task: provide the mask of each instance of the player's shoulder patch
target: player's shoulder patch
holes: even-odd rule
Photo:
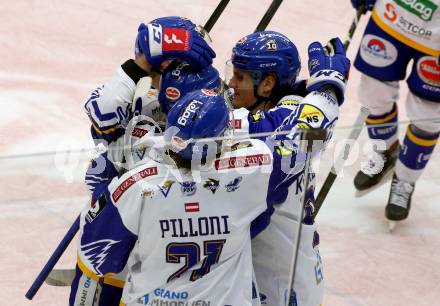
[[[158,170],[156,166],[152,167],[149,167],[145,168],[131,175],[127,178],[121,183],[120,183],[112,193],[112,198],[115,204],[120,198],[121,198],[124,193],[138,181],[150,176],[154,176],[158,174]]]
[[[86,221],[89,223],[91,223],[94,219],[98,217],[98,216],[102,211],[106,205],[107,204],[107,200],[105,196],[105,194],[102,194],[98,201],[97,201],[92,205],[87,214],[85,217]]]
[[[277,103],[276,107],[292,108],[296,108],[301,102],[303,98],[303,97],[295,95],[289,95],[284,97]]]

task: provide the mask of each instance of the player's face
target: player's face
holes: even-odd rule
[[[254,86],[252,78],[250,72],[244,70],[236,69],[234,67],[232,77],[229,81],[228,86],[234,89],[234,95],[232,103],[234,108],[242,108],[240,107],[248,108],[252,106],[257,100],[254,94]]]

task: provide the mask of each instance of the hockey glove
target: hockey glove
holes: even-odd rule
[[[373,8],[375,4],[376,0],[351,0],[352,6],[357,10],[362,6],[366,8],[366,9],[371,11]]]
[[[339,38],[331,39],[325,48],[318,42],[314,42],[309,45],[308,51],[309,59],[308,64],[310,77],[307,83],[307,90],[311,92],[321,89],[325,86],[330,85],[335,91],[338,100],[338,104],[341,105],[344,100],[344,94],[350,68],[350,60],[346,57],[346,53],[343,44]]]
[[[186,62],[196,69],[207,67],[211,64],[216,55],[212,48],[208,44],[196,29],[190,30],[179,28],[165,28],[158,24],[150,23],[146,25],[142,23],[139,27],[135,48],[135,55],[145,54],[147,61],[158,71],[162,62],[171,59],[179,59]]]

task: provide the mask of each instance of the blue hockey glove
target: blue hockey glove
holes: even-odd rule
[[[376,0],[351,0],[352,6],[357,10],[361,7],[359,6],[364,6],[366,9],[371,11],[373,8],[375,4]]]
[[[334,38],[324,47],[318,42],[314,42],[309,45],[308,51],[309,59],[308,64],[310,77],[307,83],[307,91],[314,91],[323,88],[324,86],[331,85],[335,91],[337,96],[339,105],[343,104],[346,84],[348,78],[350,67],[350,60],[346,57],[346,53],[343,44],[339,38]]]
[[[208,44],[201,35],[195,28],[191,29],[172,27],[164,27],[158,23],[150,23],[146,25],[142,23],[139,27],[136,41],[135,54],[137,56],[142,53],[145,54],[147,60],[155,69],[159,70],[162,62],[171,59],[178,59],[186,62],[195,69],[203,68],[211,65],[216,55],[212,48]]]

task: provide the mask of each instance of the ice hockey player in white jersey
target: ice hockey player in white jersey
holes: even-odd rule
[[[191,72],[191,78],[184,78],[188,86],[193,90],[201,88],[216,88],[220,85],[218,72],[211,64],[216,54],[204,39],[197,26],[188,19],[175,16],[158,18],[145,25],[140,24],[135,44],[135,59],[128,60],[118,68],[114,76],[102,86],[94,90],[84,106],[85,111],[91,122],[91,136],[101,151],[104,147],[105,151],[92,161],[85,178],[86,183],[92,193],[97,186],[118,174],[122,167],[123,161],[119,159],[124,143],[121,137],[125,132],[126,127],[135,114],[144,114],[158,121],[162,120],[158,99],[167,100],[165,99],[176,100],[182,95],[170,86],[162,86],[162,92],[157,91],[161,86],[161,73],[168,73],[178,79],[174,81],[179,83],[179,74]],[[184,46],[172,39],[165,39],[171,35],[176,35],[185,44]],[[148,85],[137,86],[141,80]],[[136,90],[144,92],[135,97]],[[163,38],[156,42],[155,35]],[[116,163],[110,162],[112,158]]]
[[[339,114],[339,106],[343,103],[345,87],[350,65],[341,41],[337,39],[331,40],[325,49],[317,42],[311,44],[308,49],[310,78],[307,82],[296,80],[300,70],[300,61],[296,47],[285,35],[271,31],[250,34],[239,40],[232,50],[232,57],[229,66],[229,86],[235,91],[232,103],[236,109],[234,115],[236,130],[246,134],[277,132],[285,122],[295,121],[295,125],[304,128],[323,128],[328,130],[328,141]],[[289,268],[295,243],[295,231],[303,201],[302,194],[304,171],[297,171],[296,175],[286,175],[281,185],[271,184],[269,190],[274,211],[269,226],[258,236],[252,242],[254,265],[262,303],[269,305],[285,305],[288,298]],[[322,266],[319,250],[319,239],[314,222],[313,210],[314,196],[314,180],[306,192],[307,199],[300,240],[300,248],[294,286],[298,306],[320,306],[323,298],[323,281]],[[267,211],[258,218],[267,220],[261,223],[268,224],[271,211]],[[276,149],[280,156],[292,154],[292,150]],[[297,163],[296,167],[302,170],[305,163]]]
[[[220,87],[220,81],[219,72],[211,65],[205,68],[199,69],[195,69],[185,62],[174,59],[160,75],[159,90],[153,89],[151,81],[149,77],[144,77],[139,80],[134,94],[133,101],[129,104],[129,108],[133,110],[132,114],[128,117],[125,125],[118,130],[125,133],[122,135],[114,134],[108,135],[107,139],[102,141],[98,148],[103,147],[104,149],[102,153],[93,159],[85,175],[85,181],[92,194],[95,188],[102,184],[107,184],[109,180],[116,176],[127,167],[124,155],[127,143],[127,128],[132,129],[131,136],[136,138],[140,138],[146,134],[151,129],[152,123],[159,127],[155,130],[163,130],[165,122],[166,114],[171,106],[181,97],[190,91],[204,88],[216,90]],[[149,155],[147,148],[139,148],[132,153],[134,159],[143,159],[145,154]],[[107,103],[106,108],[110,110],[113,104],[113,112],[117,111],[118,106],[110,100],[100,102]],[[144,119],[148,119],[147,124],[140,124],[138,115],[142,115]],[[116,96],[122,95],[114,92]]]
[[[103,139],[110,142],[124,134],[124,126],[130,120],[132,113],[132,102],[138,81],[143,77],[151,76],[153,88],[159,89],[160,75],[172,60],[176,59],[186,62],[194,69],[198,70],[210,66],[215,53],[205,40],[195,24],[188,19],[175,16],[156,18],[147,24],[143,23],[139,26],[135,44],[135,59],[129,59],[118,68],[113,78],[94,91],[84,106],[86,112],[92,123],[91,133],[93,139]]]
[[[229,125],[229,113],[224,98],[209,90],[202,89],[181,98],[168,114],[168,129],[163,136],[171,146],[166,150],[168,158],[161,163],[148,159],[144,164],[114,179],[103,191],[93,207],[84,209],[81,215],[81,227],[78,248],[78,263],[79,271],[72,285],[70,305],[100,305],[100,287],[115,273],[119,273],[127,263],[128,274],[124,288],[121,305],[250,305],[255,294],[252,289],[252,260],[250,238],[251,221],[268,208],[270,201],[266,201],[269,183],[272,176],[272,150],[259,140],[248,140],[240,142],[206,140],[206,138],[225,135]],[[203,141],[192,141],[205,137]]]
[[[359,101],[370,109],[370,114],[366,121],[370,139],[383,144],[375,149],[373,154],[356,175],[354,182],[358,195],[362,195],[392,178],[389,196],[385,209],[385,217],[392,222],[407,219],[411,206],[411,200],[415,185],[429,161],[440,134],[440,124],[438,120],[440,116],[440,0],[396,0],[392,1],[378,0],[350,0],[356,9],[363,5],[372,10],[370,18],[364,33],[354,65],[362,73],[359,89]],[[407,127],[405,136],[399,146],[398,133],[398,110],[399,88],[402,80],[406,80],[409,89],[406,99],[406,113],[411,122]],[[406,78],[408,64],[412,66],[411,71]]]

